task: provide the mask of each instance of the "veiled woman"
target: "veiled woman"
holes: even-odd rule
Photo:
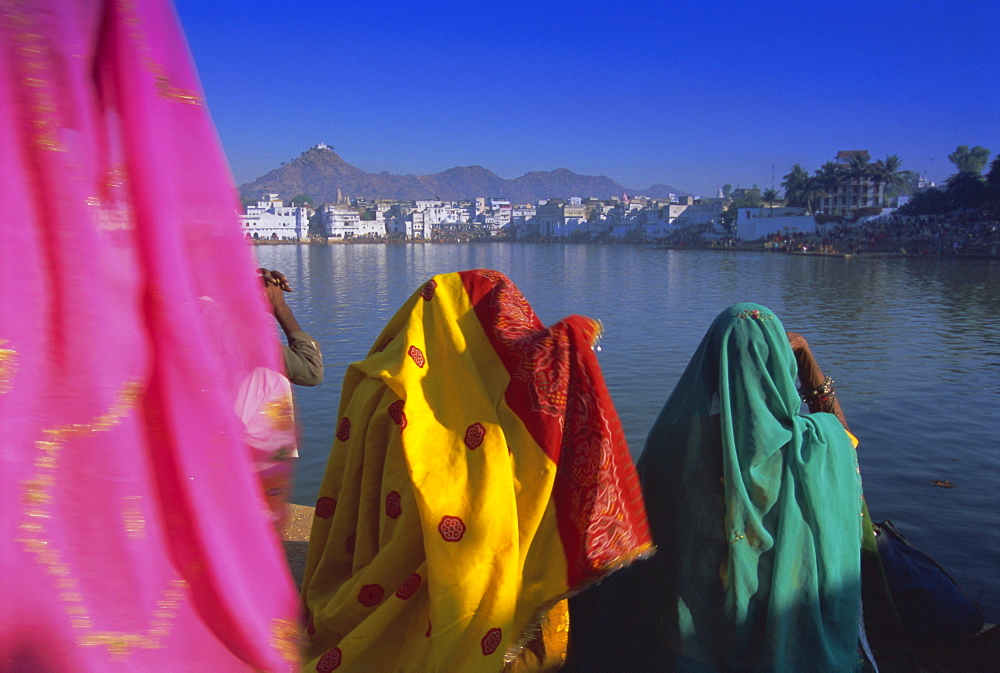
[[[837,416],[840,407],[802,337],[786,333],[779,319],[766,307],[746,303],[729,307],[715,319],[652,428],[637,467],[649,510],[650,525],[658,551],[654,557],[629,568],[571,602],[573,671],[842,672],[856,669],[861,593],[862,493],[853,440]],[[814,414],[803,414],[795,378],[800,378]]]
[[[499,672],[506,666],[553,668],[562,664],[566,638],[565,597],[651,550],[644,509],[633,465],[592,347],[599,325],[576,315],[545,329],[517,288],[500,272],[477,270],[436,276],[413,295],[389,322],[366,359],[351,365],[345,377],[335,440],[317,504],[302,592],[308,611],[307,671]]]

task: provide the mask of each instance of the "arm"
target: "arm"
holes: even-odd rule
[[[799,334],[792,332],[786,332],[791,347],[796,360],[801,389],[810,413],[823,412],[832,413],[837,417],[846,430],[850,430],[836,394],[832,387],[832,380],[828,382],[812,353],[807,340]]]
[[[278,271],[263,269],[259,269],[265,284],[265,293],[275,317],[286,336],[289,345],[283,349],[284,361],[287,376],[295,385],[314,386],[322,382],[324,366],[321,353],[318,344],[302,329],[284,298],[284,293],[292,291],[286,277]]]
[[[268,284],[265,289],[265,293],[272,308],[273,314],[284,332],[287,336],[294,332],[299,332],[303,331],[286,302],[283,295],[287,290],[283,290],[278,284]]]

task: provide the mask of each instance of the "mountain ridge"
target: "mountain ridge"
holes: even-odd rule
[[[478,197],[503,198],[515,203],[534,203],[540,200],[575,196],[606,199],[624,194],[640,194],[653,198],[666,198],[668,194],[685,195],[683,191],[661,184],[654,185],[643,191],[626,187],[606,176],[591,176],[578,174],[566,168],[557,168],[551,171],[532,171],[513,179],[502,178],[481,165],[456,166],[438,173],[423,175],[382,173],[369,173],[348,163],[331,148],[319,144],[251,182],[240,185],[239,194],[255,199],[265,193],[277,193],[287,199],[302,194],[310,196],[318,203],[337,201],[338,189],[343,196],[405,200],[438,199],[453,201]]]

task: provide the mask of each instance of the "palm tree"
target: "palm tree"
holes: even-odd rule
[[[833,161],[828,161],[820,169],[815,170],[815,175],[812,179],[811,189],[814,199],[832,196],[836,192],[838,187],[846,178],[846,167]]]
[[[882,204],[887,206],[888,198],[888,192],[892,189],[897,189],[905,185],[907,182],[906,172],[902,169],[902,163],[897,155],[888,155],[885,160],[879,160],[874,164],[873,177],[876,187],[882,185],[886,186],[883,192]]]
[[[815,212],[814,205],[820,198],[828,197],[829,193],[824,187],[823,183],[819,178],[811,176],[806,181],[801,190],[800,196],[803,200],[809,215],[811,215]]]
[[[785,192],[785,199],[787,205],[796,207],[805,206],[806,202],[802,195],[803,190],[810,178],[809,174],[800,164],[796,163],[792,167],[791,171],[783,177],[782,186]]]
[[[762,200],[766,201],[768,203],[769,213],[770,215],[770,210],[773,209],[773,202],[778,199],[778,194],[776,190],[772,188],[763,191],[761,196]]]
[[[861,151],[852,155],[847,165],[842,167],[843,170],[841,174],[848,182],[850,186],[854,187],[853,192],[853,198],[849,199],[848,208],[853,208],[855,205],[860,206],[860,202],[856,203],[854,199],[859,198],[865,183],[870,181],[874,182],[875,173],[874,169],[874,165],[870,163],[870,157],[867,151]]]

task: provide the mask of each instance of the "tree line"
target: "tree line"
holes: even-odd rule
[[[782,182],[787,206],[804,208],[809,214],[813,213],[820,199],[829,196],[842,184],[873,185],[876,191],[882,189],[882,206],[887,206],[890,200],[902,194],[912,194],[911,200],[899,209],[901,213],[914,215],[947,213],[952,211],[986,208],[995,210],[1000,208],[1000,157],[995,158],[987,175],[982,175],[991,153],[986,147],[961,145],[947,157],[958,170],[946,180],[944,188],[918,189],[919,176],[916,172],[903,169],[901,159],[895,154],[873,162],[868,152],[862,151],[852,154],[847,163],[827,162],[811,174],[799,164],[794,164]]]
[[[985,210],[1000,215],[1000,156],[994,158],[986,175],[981,174],[989,161],[990,151],[982,146],[970,147],[961,144],[948,158],[957,167],[957,172],[945,180],[944,188],[933,188],[917,192],[907,204],[900,209],[901,213],[913,215],[940,214],[966,210]]]

